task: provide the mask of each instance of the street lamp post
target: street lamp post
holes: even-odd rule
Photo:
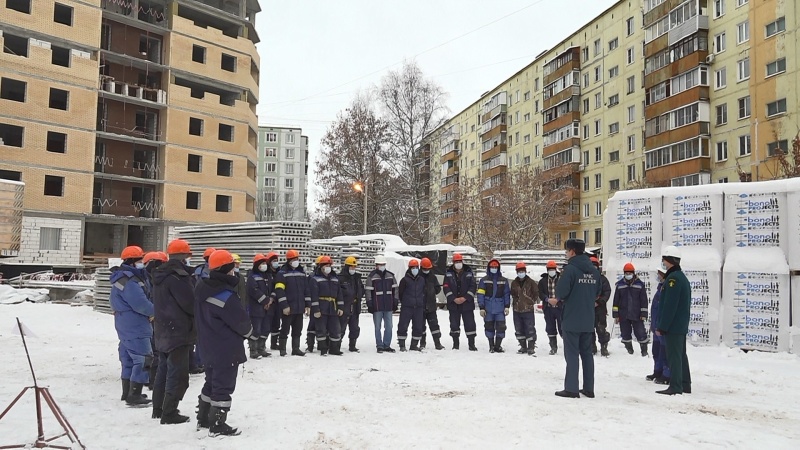
[[[358,182],[354,183],[353,188],[357,191],[362,193],[364,198],[363,213],[363,234],[366,235],[367,233],[367,209],[368,205],[367,188],[366,181],[362,182]]]

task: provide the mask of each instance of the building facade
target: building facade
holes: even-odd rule
[[[432,241],[460,243],[459,209],[470,207],[458,201],[458,189],[478,189],[480,198],[491,198],[494,188],[517,169],[528,169],[550,181],[567,196],[563,210],[548,223],[548,246],[559,247],[568,238],[583,238],[591,247],[603,243],[602,215],[607,201],[617,190],[656,186],[679,186],[723,182],[775,179],[781,176],[780,152],[791,152],[791,142],[799,131],[796,118],[798,101],[797,46],[798,9],[796,3],[779,0],[643,0],[618,2],[477,100],[429,136],[431,181],[430,200],[439,217],[432,217]]]
[[[0,27],[3,50],[0,54],[0,177],[25,182],[23,234],[19,263],[75,266],[88,265],[120,252],[126,245],[140,245],[148,249],[164,248],[172,226],[184,224],[252,221],[255,216],[257,123],[256,112],[259,89],[259,58],[256,49],[255,16],[260,9],[257,0],[228,0],[221,2],[146,0],[121,1],[113,0],[9,0],[1,7]]]
[[[260,126],[258,134],[257,191],[257,204],[256,217],[258,221],[286,220],[291,221],[308,221],[307,207],[308,183],[308,137],[302,135],[302,130],[298,128],[288,128]]]

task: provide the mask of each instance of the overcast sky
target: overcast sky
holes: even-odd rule
[[[386,72],[400,67],[404,59],[415,59],[426,75],[438,82],[449,95],[448,106],[453,115],[477,100],[480,96],[532,61],[536,55],[558,43],[617,1],[615,0],[269,0],[260,0],[262,10],[256,20],[260,41],[258,48],[261,58],[260,102],[258,106],[259,124],[300,127],[309,138],[310,152],[309,183],[309,210],[315,211],[315,161],[320,149],[320,139],[339,111],[347,107],[354,94],[377,84]]]

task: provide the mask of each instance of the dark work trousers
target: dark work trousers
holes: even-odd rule
[[[519,312],[513,311],[513,319],[515,330],[515,336],[517,340],[526,340],[536,342],[535,315],[534,311],[524,312]]]
[[[448,308],[449,312],[450,326],[450,335],[456,337],[460,336],[460,324],[463,319],[465,334],[468,336],[473,336],[477,334],[476,331],[477,327],[475,319],[475,315],[474,307],[468,307],[464,304],[460,305],[451,304]]]
[[[400,313],[399,322],[397,330],[397,336],[398,340],[406,340],[409,323],[412,325],[412,339],[420,340],[424,332],[424,306],[418,306],[416,307],[402,307]]]
[[[360,336],[360,332],[359,319],[360,311],[348,315],[344,315],[339,317],[340,321],[340,325],[342,336],[344,338],[344,334],[349,326],[349,332],[348,339],[356,339]]]
[[[436,336],[441,335],[440,325],[439,325],[437,312],[435,311],[424,311],[424,319],[431,331],[432,336]],[[425,323],[423,323],[423,336],[425,333]]]
[[[270,331],[270,335],[277,338],[280,334],[281,326],[281,317],[283,316],[282,312],[278,308],[277,303],[274,303],[267,312],[267,314],[271,320]]]
[[[219,408],[230,408],[231,404],[231,395],[235,389],[239,365],[238,364],[230,366],[215,368],[205,367],[205,382],[201,391],[201,399]]]
[[[250,317],[253,329],[253,336],[266,338],[269,337],[271,325],[272,318],[267,315],[261,316],[259,317],[250,315]]]
[[[670,378],[671,374],[668,364],[667,359],[666,343],[665,336],[661,336],[653,335],[652,349],[651,351],[654,361],[654,374],[658,375],[659,374],[665,378]]]
[[[285,315],[281,314],[281,320],[280,339],[288,339],[290,329],[291,327],[291,336],[294,338],[298,338],[302,335],[303,319],[303,314],[295,314]],[[314,324],[312,320],[310,324]]]
[[[572,393],[579,393],[579,357],[583,371],[583,389],[589,392],[594,392],[594,364],[592,350],[593,332],[564,332],[563,336],[564,346],[564,352],[566,363],[566,372],[564,386],[565,390]]]
[[[623,343],[632,342],[632,331],[639,343],[649,343],[649,338],[646,331],[645,326],[643,321],[639,320],[620,319],[619,323],[620,327],[621,339]]]
[[[316,341],[323,341],[327,339],[333,342],[341,341],[341,330],[339,317],[335,315],[327,315],[323,314],[320,318],[315,318],[311,323],[315,324],[316,336]]]
[[[686,334],[665,334],[667,357],[668,365],[670,369],[670,382],[669,389],[673,391],[682,393],[685,390],[691,388],[691,378],[689,364],[686,349]]]
[[[155,346],[154,338],[150,338],[153,360],[149,368],[149,373],[150,387],[152,390],[152,387],[155,382],[157,372],[159,364],[160,356],[160,352],[156,351]]]
[[[199,344],[194,344],[190,350],[190,356],[189,365],[190,371],[194,371],[195,369],[203,366],[201,351]]]
[[[307,327],[307,340],[316,340],[317,335],[316,330],[316,319],[312,316]]]
[[[606,308],[602,307],[595,307],[595,336],[600,344],[604,344],[610,342],[610,334],[607,330],[607,312]]]
[[[159,352],[159,364],[154,385],[154,391],[160,388],[162,392],[170,393],[181,400],[189,386],[189,359],[192,346],[187,345],[175,348],[170,353]]]
[[[546,332],[549,337],[563,336],[562,329],[562,307],[553,307],[546,303],[543,308],[546,325]]]

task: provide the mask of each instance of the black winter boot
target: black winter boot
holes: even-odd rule
[[[208,429],[210,425],[209,416],[209,412],[211,407],[210,403],[203,400],[202,396],[198,396],[198,404],[196,409],[197,415],[196,417],[197,421],[197,431],[204,428]]]
[[[272,350],[276,350],[276,351],[280,349],[279,344],[279,335],[271,335],[271,342],[270,349]]]
[[[286,356],[287,354],[286,347],[287,343],[287,339],[285,338],[280,338],[279,341],[279,348],[280,356]]]
[[[191,419],[187,416],[181,415],[178,409],[180,399],[173,394],[169,393],[166,393],[164,398],[163,411],[160,422],[162,424],[179,424],[188,422]]]
[[[261,355],[259,354],[258,347],[258,341],[257,341],[250,339],[248,340],[249,354],[249,358],[252,360],[261,359]]]
[[[349,347],[348,351],[351,352],[359,352],[359,350],[356,346],[357,339],[355,339],[351,338],[350,340],[349,338]]]
[[[527,354],[530,356],[535,356],[535,347],[536,347],[534,339],[529,339],[528,342],[527,350]]]
[[[491,353],[495,353],[495,345],[494,338],[487,338],[489,343],[489,352]]]
[[[291,354],[294,356],[305,356],[305,352],[301,351],[300,348],[300,338],[297,338],[293,337],[292,340],[292,350]]]
[[[426,346],[426,339],[427,333],[424,333],[421,338],[420,340],[419,347],[420,350],[424,349]]]
[[[452,349],[457,350],[459,349],[460,343],[460,339],[458,335],[452,335],[453,341],[453,345]]]
[[[266,344],[267,338],[265,337],[260,337],[258,341],[258,352],[260,356],[265,357],[271,357],[271,353],[268,352],[266,348]]]
[[[501,345],[504,338],[498,337],[495,338],[495,342],[494,351],[497,353],[504,353],[504,350]]]
[[[405,339],[398,339],[398,343],[399,349],[401,352],[406,352],[407,350],[405,346]]]
[[[411,343],[409,350],[414,351],[421,351],[422,349],[419,345],[419,340],[417,339],[412,338]]]
[[[516,352],[519,354],[526,354],[527,352],[527,342],[525,338],[520,338],[518,340],[520,347],[518,351]]]
[[[475,335],[470,335],[466,337],[468,337],[468,343],[470,352],[471,351],[476,351],[478,350],[476,346],[475,345]]]
[[[126,401],[129,394],[130,388],[130,380],[128,379],[121,379],[122,391],[121,401]]]
[[[332,355],[339,356],[343,356],[343,351],[342,353],[341,348],[342,340],[332,341],[329,340],[329,353]]]
[[[437,350],[442,350],[445,348],[444,347],[441,343],[440,339],[440,335],[436,334],[432,336],[434,341],[436,351]]]
[[[550,350],[549,354],[552,355],[556,355],[558,350],[557,339],[558,338],[554,336],[550,336],[549,339]]]
[[[319,341],[318,344],[319,351],[321,356],[327,356],[329,348],[329,343],[331,342],[327,339],[321,341]]]
[[[154,419],[161,419],[164,400],[164,386],[159,387],[154,385],[153,396],[153,411],[151,417]]]
[[[210,423],[209,432],[209,437],[214,437],[222,435],[225,436],[236,436],[242,433],[238,429],[230,426],[226,423],[227,415],[229,408],[222,408],[214,406],[211,406],[209,413],[209,419]]]
[[[315,336],[310,335],[308,336],[307,337],[307,346],[306,353],[313,353],[316,340]]]
[[[648,344],[646,343],[640,343],[641,353],[642,357],[647,357],[648,355]]]
[[[651,374],[646,376],[646,380],[649,381],[653,381],[658,378],[662,376],[662,372],[661,372],[654,370],[655,371]]]
[[[624,345],[628,353],[632,355],[633,353],[634,355],[634,350],[632,344],[632,342],[624,342]]]
[[[141,394],[144,385],[140,383],[132,382],[130,384],[130,389],[128,395],[126,399],[126,404],[129,406],[134,406],[139,407],[149,405],[152,401]]]
[[[608,347],[608,343],[602,343],[601,346],[601,355],[605,357],[608,357],[609,355]]]

